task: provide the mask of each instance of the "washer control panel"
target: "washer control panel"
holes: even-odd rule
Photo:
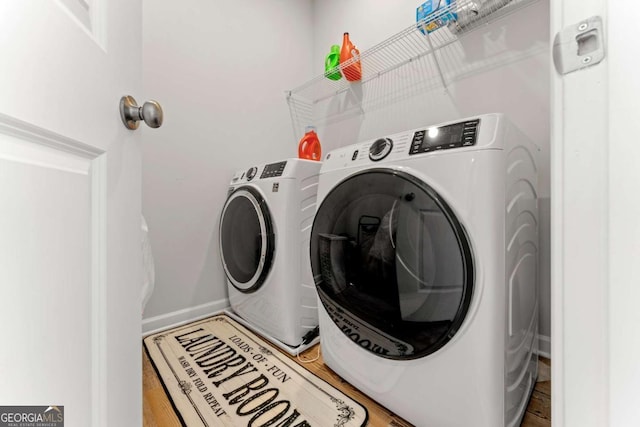
[[[476,144],[480,119],[473,120],[440,127],[433,127],[428,129],[415,131],[413,137],[410,147],[409,154],[414,155],[439,150],[471,146]]]
[[[281,162],[265,165],[265,166],[260,176],[260,179],[277,177],[282,176],[286,166],[286,161]]]

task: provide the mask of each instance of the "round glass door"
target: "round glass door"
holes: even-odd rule
[[[461,325],[469,308],[474,282],[474,272],[471,248],[464,229],[449,206],[428,184],[405,172],[388,169],[370,169],[349,177],[334,187],[318,208],[312,229],[310,254],[312,269],[319,296],[329,316],[345,335],[362,347],[379,356],[394,359],[412,359],[426,356],[443,347],[455,334]]]
[[[271,217],[266,203],[257,190],[250,187],[239,187],[228,198],[223,209],[220,226],[220,249],[223,267],[228,279],[235,288],[242,292],[248,293],[256,291],[265,281],[272,264],[274,249],[274,237]]]

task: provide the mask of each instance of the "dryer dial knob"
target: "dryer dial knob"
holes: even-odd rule
[[[256,176],[257,172],[257,167],[251,167],[246,173],[246,177],[247,181],[250,181]]]
[[[369,158],[373,161],[379,161],[383,159],[391,152],[393,145],[393,141],[388,138],[382,138],[377,140],[370,146],[369,153]]]

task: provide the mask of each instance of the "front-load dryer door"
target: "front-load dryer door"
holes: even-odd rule
[[[327,313],[342,332],[362,347],[379,356],[395,359],[413,359],[433,353],[450,341],[461,325],[469,308],[474,282],[474,271],[471,248],[464,228],[444,199],[428,184],[408,173],[391,169],[375,168],[350,176],[333,188],[318,208],[312,229],[310,253],[312,269],[319,296]]]
[[[272,219],[265,201],[258,191],[251,187],[245,186],[238,188],[229,195],[223,209],[220,225],[220,249],[223,266],[228,280],[238,291],[246,293],[255,292],[265,281],[272,266],[275,246],[275,238],[273,230]]]

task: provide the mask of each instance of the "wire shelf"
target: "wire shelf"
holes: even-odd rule
[[[320,126],[358,115],[385,105],[389,105],[409,94],[442,88],[446,90],[448,84],[458,76],[469,71],[456,60],[458,50],[454,44],[467,34],[478,28],[523,8],[539,0],[457,0],[360,54],[360,58],[354,58],[337,66],[341,71],[359,59],[362,65],[362,79],[357,82],[350,82],[343,78],[337,81],[326,78],[324,73],[291,90],[286,93],[296,141],[304,132],[305,126],[311,124]],[[457,18],[430,32],[425,31],[432,25],[440,23],[453,13]]]

